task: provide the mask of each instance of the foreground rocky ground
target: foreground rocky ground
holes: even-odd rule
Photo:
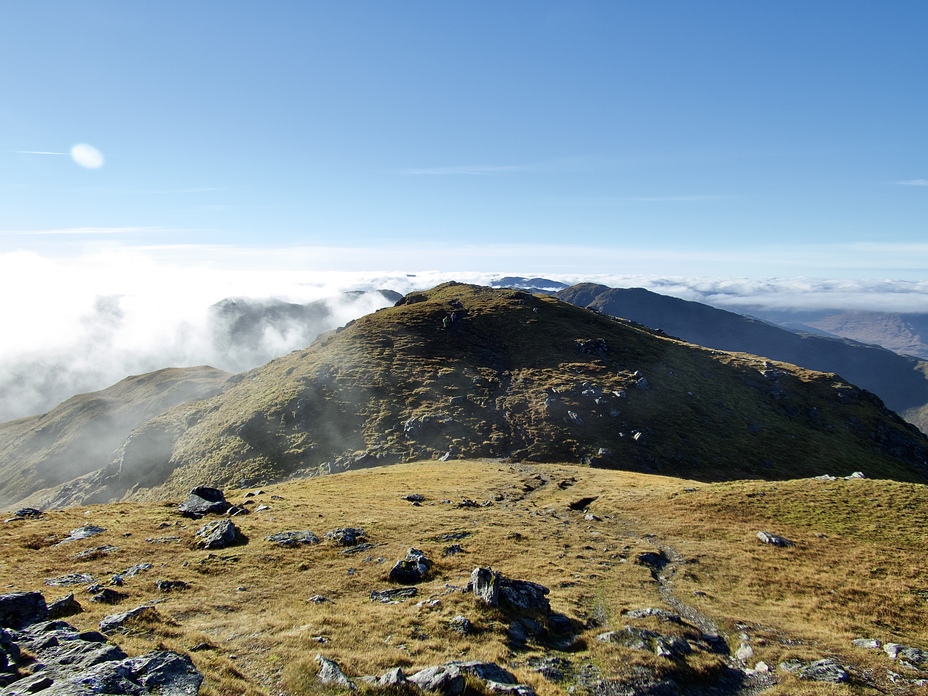
[[[198,489],[185,500],[154,504],[113,504],[55,511],[13,510],[0,528],[0,581],[8,593],[0,599],[3,693],[110,693],[295,694],[339,690],[459,693],[720,694],[919,693],[928,677],[927,566],[923,552],[928,492],[918,484],[829,477],[782,482],[738,482],[709,485],[662,477],[561,466],[480,461],[396,465],[249,490]],[[26,601],[32,613],[2,609]]]

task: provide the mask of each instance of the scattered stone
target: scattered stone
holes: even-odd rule
[[[425,501],[425,496],[421,494],[415,493],[413,494],[408,494],[401,499],[414,503],[420,503]]]
[[[795,546],[795,543],[781,536],[769,533],[760,530],[757,534],[757,538],[763,543],[772,545],[778,547],[791,547]]]
[[[160,579],[155,582],[156,590],[160,592],[170,592],[178,590],[186,590],[190,586],[186,582],[179,580],[164,580]]]
[[[460,544],[454,544],[444,548],[442,551],[443,556],[451,556],[459,554],[464,552],[464,551]]]
[[[71,530],[68,537],[57,543],[56,546],[72,542],[73,541],[80,540],[92,537],[107,531],[103,528],[95,525],[86,525],[86,526]]]
[[[341,551],[341,555],[348,555],[366,552],[367,551],[373,548],[375,548],[375,544],[367,542],[346,548]]]
[[[856,471],[851,474],[845,477],[844,476],[845,480],[860,479],[867,479],[866,475],[860,471]]]
[[[413,683],[422,691],[439,693],[443,696],[460,696],[464,691],[466,683],[465,677],[461,669],[453,665],[441,665],[423,669],[408,677],[409,681]]]
[[[370,601],[378,601],[382,603],[394,603],[399,601],[417,596],[418,592],[417,588],[413,587],[400,588],[377,591],[370,592]]]
[[[849,676],[845,669],[835,660],[830,658],[813,662],[802,666],[796,672],[799,678],[803,680],[810,681],[832,683],[843,683],[849,681]]]
[[[76,601],[72,592],[48,604],[48,619],[53,620],[80,613],[84,610],[78,601]]]
[[[473,624],[469,619],[461,615],[458,615],[451,619],[449,623],[452,630],[463,635],[470,635],[473,631]]]
[[[110,588],[103,588],[92,595],[90,601],[107,604],[116,604],[128,598],[127,594],[119,592]]]
[[[357,687],[353,681],[347,677],[338,664],[334,661],[317,654],[315,659],[320,666],[318,677],[321,683],[329,685],[329,684],[348,689],[351,691],[356,691]]]
[[[317,544],[321,541],[315,534],[308,530],[302,530],[300,531],[285,531],[269,535],[266,540],[284,547],[293,547],[304,544]]]
[[[159,616],[157,610],[151,605],[145,604],[125,612],[118,614],[105,616],[99,623],[99,627],[102,633],[107,634],[125,630],[126,625],[138,619],[149,617],[153,618]]]
[[[19,629],[23,627],[48,618],[48,608],[44,596],[37,592],[20,592],[0,595],[0,627],[5,628]]]
[[[680,616],[664,609],[651,607],[631,610],[622,613],[628,618],[639,619],[653,617],[662,621],[682,624],[682,620]]]
[[[238,528],[228,519],[220,519],[208,523],[204,525],[196,532],[196,536],[200,539],[196,544],[197,548],[204,549],[220,549],[241,543],[245,540]]]
[[[550,613],[550,604],[546,596],[550,590],[539,584],[527,581],[510,579],[491,569],[477,567],[472,572],[468,588],[478,600],[490,606],[500,606],[523,613],[538,613],[546,615]]]
[[[742,642],[739,646],[735,653],[735,657],[739,660],[743,662],[747,662],[754,654],[753,648],[746,642]]]
[[[120,575],[129,577],[133,577],[137,575],[141,572],[150,570],[153,566],[152,563],[143,563],[137,564],[129,568]]]
[[[417,583],[426,579],[432,564],[430,560],[426,558],[422,551],[411,547],[407,552],[405,558],[397,562],[391,570],[388,578],[393,582],[407,585]]]
[[[900,659],[916,665],[921,665],[928,662],[928,652],[922,650],[918,648],[903,645],[894,643],[888,643],[883,646],[884,651],[894,660]]]
[[[53,578],[46,578],[43,584],[50,586],[63,586],[86,585],[93,583],[95,580],[92,575],[84,573],[73,573]]]
[[[646,566],[652,569],[652,573],[660,572],[670,561],[666,554],[662,550],[658,552],[646,552],[638,555],[635,561],[636,564]]]
[[[330,603],[334,603],[332,600],[322,595],[317,594],[311,597],[305,601],[310,602],[317,604]]]
[[[692,647],[686,639],[679,636],[664,636],[656,632],[625,625],[624,629],[608,632],[597,635],[596,639],[602,642],[615,643],[631,649],[654,652],[658,657],[678,658],[692,653]]]
[[[337,545],[344,546],[355,546],[361,542],[361,540],[366,538],[365,531],[360,528],[337,528],[326,533],[324,537]]]
[[[832,475],[825,474],[814,477],[814,480],[831,481],[836,481],[837,477]]]
[[[34,519],[41,518],[44,514],[44,512],[35,508],[27,507],[16,510],[11,518],[4,520],[4,522],[9,522],[17,520]]]
[[[202,486],[193,489],[185,502],[181,503],[178,507],[179,512],[184,516],[198,519],[208,514],[224,514],[233,506],[225,498],[221,490],[209,487]]]
[[[762,661],[758,661],[754,666],[753,671],[757,673],[766,674],[770,672],[770,667],[766,663]]]
[[[866,649],[879,649],[882,645],[881,641],[876,639],[860,638],[851,641],[853,646]]]
[[[109,545],[100,546],[85,550],[77,553],[72,557],[78,560],[92,559],[100,557],[119,550],[120,547]]]

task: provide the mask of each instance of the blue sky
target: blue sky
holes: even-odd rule
[[[116,2],[6,0],[0,13],[0,253],[68,259],[127,248],[165,263],[318,270],[464,270],[533,274],[582,273],[927,279],[928,271],[928,2],[467,2]],[[87,144],[103,155],[102,167],[82,167],[69,153],[76,144]]]

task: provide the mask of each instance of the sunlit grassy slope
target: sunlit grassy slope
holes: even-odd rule
[[[622,616],[623,610],[666,606],[647,567],[635,563],[638,554],[665,548],[679,557],[671,582],[674,594],[715,621],[733,648],[748,634],[757,659],[775,667],[783,659],[836,657],[856,675],[849,686],[810,686],[784,674],[770,694],[859,693],[893,692],[887,670],[899,670],[884,653],[851,647],[850,640],[863,636],[928,648],[926,613],[928,488],[919,484],[866,480],[701,483],[643,474],[562,465],[513,463],[483,460],[401,464],[277,485],[247,499],[243,490],[226,492],[232,502],[269,509],[234,518],[249,543],[216,552],[194,550],[195,530],[203,523],[180,517],[173,503],[123,503],[72,508],[0,526],[0,585],[7,590],[41,590],[52,600],[68,590],[44,585],[44,580],[72,572],[88,573],[105,584],[113,574],[145,561],[155,566],[115,588],[129,595],[118,607],[93,604],[81,585],[75,592],[85,611],[67,619],[80,629],[93,630],[104,615],[156,601],[157,614],[114,639],[134,654],[161,645],[188,653],[206,676],[204,695],[293,694],[315,691],[316,653],[335,659],[352,675],[379,674],[395,665],[411,671],[452,659],[484,659],[502,662],[543,695],[562,693],[571,683],[551,684],[530,668],[531,658],[546,654],[544,647],[531,641],[523,651],[508,645],[506,615],[477,606],[472,596],[459,592],[475,566],[491,566],[509,576],[549,586],[552,609],[576,620],[580,638],[571,652],[547,652],[616,677],[630,676],[639,667],[692,684],[717,675],[721,658],[701,652],[679,662],[595,640],[595,635],[630,623],[664,632],[685,629]],[[387,580],[390,567],[411,547],[420,548],[436,563],[416,598],[395,605],[370,602],[369,592],[396,586]],[[274,546],[264,538],[278,531],[307,529],[319,535],[344,526],[363,527],[374,548],[352,555],[329,543],[290,549]],[[86,540],[55,546],[71,529],[88,524],[104,526],[105,533]],[[760,544],[755,534],[761,530],[784,535],[797,544],[785,549]],[[448,624],[457,614],[471,618],[478,632],[461,637]],[[163,594],[154,590],[156,579],[186,581],[187,589]],[[420,507],[402,499],[412,492],[425,496]],[[109,546],[80,560],[78,552]],[[570,509],[586,497],[588,511]],[[333,601],[324,603],[306,601],[317,594]],[[442,555],[454,543],[464,552]],[[479,505],[459,506],[467,498]]]

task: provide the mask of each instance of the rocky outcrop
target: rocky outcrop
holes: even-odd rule
[[[202,486],[193,489],[186,500],[178,506],[178,510],[185,516],[198,519],[208,514],[224,514],[233,506],[225,499],[223,491],[215,488]]]
[[[114,696],[140,696],[144,694],[160,694],[164,696],[185,696],[197,694],[203,678],[188,656],[169,651],[157,650],[132,658],[98,631],[81,632],[63,621],[47,621],[40,618],[46,605],[41,593],[19,593],[12,595],[0,595],[0,606],[12,610],[0,615],[0,696],[18,696],[35,693],[59,696],[89,696],[96,693]]]
[[[408,585],[417,583],[425,580],[428,575],[431,568],[432,564],[422,551],[414,548],[410,548],[407,553],[404,559],[399,560],[390,571],[389,578],[392,582]]]
[[[197,548],[208,550],[225,548],[237,544],[245,543],[247,540],[237,527],[228,519],[219,519],[204,525],[195,533],[199,540],[196,544]]]

